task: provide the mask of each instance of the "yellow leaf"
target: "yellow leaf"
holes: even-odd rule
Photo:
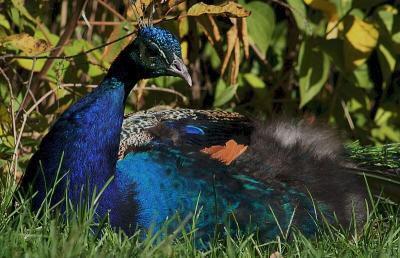
[[[41,71],[46,61],[45,59],[39,59],[35,61],[31,59],[17,59],[16,61],[20,67],[30,71],[39,72]]]
[[[326,37],[328,39],[332,39],[337,38],[340,27],[340,26],[336,25],[339,20],[337,12],[336,6],[328,0],[304,0],[305,3],[311,7],[315,9],[319,10],[323,12],[327,15],[328,19],[327,30],[325,31],[330,32]]]
[[[318,10],[323,11],[326,15],[327,13],[328,17],[337,16],[337,13],[336,6],[328,0],[304,0],[305,3],[311,7]]]
[[[10,48],[22,50],[25,54],[30,55],[36,55],[44,52],[51,48],[51,44],[46,41],[42,39],[37,39],[25,33],[20,33],[22,34],[16,34],[6,37],[1,40],[1,44],[5,47]]]
[[[364,63],[370,54],[377,45],[377,43],[379,36],[379,32],[375,24],[364,21],[360,18],[354,17],[352,25],[346,33],[345,36],[344,50],[345,64],[347,70],[352,70],[356,67]]]
[[[189,22],[187,17],[185,17],[183,18],[178,20],[178,24],[179,36],[181,38],[181,42],[182,56],[184,61],[187,62],[188,60],[188,48],[189,46],[188,41],[185,36],[188,35],[189,31]]]
[[[241,5],[231,1],[228,2],[222,5],[208,5],[202,2],[196,4],[191,7],[190,8],[187,13],[188,16],[199,16],[204,14],[219,15],[224,15],[230,17],[237,17],[235,18],[244,17],[248,17],[251,13],[243,7]]]

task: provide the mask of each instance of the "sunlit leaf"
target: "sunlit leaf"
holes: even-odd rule
[[[385,78],[382,78],[386,81],[390,78],[394,71],[396,66],[396,58],[393,54],[385,45],[381,44],[378,47],[378,58],[383,77]]]
[[[377,13],[379,17],[382,21],[386,28],[389,33],[392,33],[394,22],[394,16],[398,14],[398,10],[394,7],[390,5],[383,5],[385,6],[381,6],[378,10]]]
[[[303,107],[317,95],[321,90],[328,78],[329,73],[329,69],[330,63],[328,57],[322,52],[316,48],[306,41],[302,45],[300,49],[299,58],[299,73],[300,99],[301,97],[300,107]]]
[[[248,11],[242,6],[241,5],[231,1],[228,1],[228,2],[222,5],[208,5],[202,2],[198,3],[194,4],[196,5],[191,6],[187,13],[188,16],[199,16],[204,14],[221,15],[238,18],[239,17],[248,17],[251,13]]]
[[[0,15],[0,26],[5,27],[3,28],[9,29],[11,28],[9,23],[5,16],[1,14]]]
[[[39,72],[41,71],[46,61],[45,59],[39,59],[35,60],[29,59],[17,59],[16,61],[20,67],[30,71]]]
[[[370,54],[376,46],[378,41],[379,36],[379,32],[375,24],[368,22],[362,20],[356,17],[353,17],[350,22],[351,25],[345,35],[344,53],[346,70],[352,70],[366,61]]]
[[[244,78],[247,82],[248,84],[254,88],[259,89],[265,88],[266,85],[264,81],[262,80],[256,75],[252,73],[246,73],[245,75],[244,73]]]
[[[373,89],[374,85],[370,77],[368,68],[367,64],[362,64],[353,71],[353,73],[355,80],[355,85],[364,89],[369,90]]]
[[[326,35],[327,39],[332,39],[337,38],[340,28],[337,23],[338,23],[339,19],[336,6],[328,0],[304,0],[305,3],[311,7],[315,9],[319,10],[323,12],[327,15],[328,19],[328,22],[326,30],[329,33]]]
[[[400,140],[400,131],[398,125],[392,123],[395,121],[400,121],[397,113],[393,110],[381,108],[379,108],[376,114],[375,118],[375,122],[378,127],[373,129],[372,129],[371,133],[374,138],[378,139],[382,142],[390,141],[395,142],[399,142]]]
[[[51,45],[46,41],[42,39],[38,39],[31,36],[25,33],[20,33],[22,34],[17,34],[11,35],[2,39],[1,38],[0,44],[4,47],[11,49],[17,49],[23,51],[25,54],[30,55],[36,55],[44,52],[51,48]]]

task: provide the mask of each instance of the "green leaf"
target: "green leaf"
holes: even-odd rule
[[[393,121],[400,121],[397,112],[397,107],[385,109],[384,107],[378,109],[375,118],[375,122],[378,127],[371,130],[371,134],[375,139],[379,139],[381,142],[385,142],[389,141],[398,142],[400,141],[400,131],[397,123],[393,123]]]
[[[355,83],[358,87],[363,88],[369,90],[373,89],[374,85],[370,78],[369,72],[367,64],[362,64],[354,70],[353,74],[355,81]]]
[[[32,70],[35,72],[40,72],[42,69],[46,60],[44,59],[39,59],[34,62],[33,60],[29,59],[18,59],[16,60],[20,67],[24,68],[25,69],[30,71]]]
[[[342,40],[338,39],[332,39],[326,40],[321,38],[316,40],[319,47],[324,53],[328,55],[331,62],[339,69],[343,72],[345,71],[345,63],[343,51],[344,51],[343,42]]]
[[[288,3],[291,7],[291,11],[296,22],[298,28],[302,31],[309,35],[310,35],[312,31],[310,27],[309,28],[310,24],[307,19],[306,8],[303,0],[287,0]]]
[[[274,70],[281,70],[284,62],[287,44],[287,39],[288,25],[286,21],[284,21],[279,23],[275,26],[274,34],[273,32],[271,47],[275,56],[275,60],[274,57],[269,57],[271,65],[272,65]]]
[[[343,17],[346,13],[347,12],[352,8],[352,2],[354,2],[354,0],[334,0],[331,2],[335,3],[335,4],[337,8],[337,12],[339,17]]]
[[[318,49],[313,47],[308,41],[304,41],[300,49],[299,58],[299,71],[300,99],[301,97],[300,108],[301,108],[314,98],[321,90],[328,78],[329,72],[330,63],[327,55],[322,52]]]
[[[393,52],[388,50],[388,49],[385,45],[381,44],[378,47],[378,58],[380,65],[381,71],[382,69],[383,79],[386,81],[391,77],[395,69],[396,65],[396,58],[397,57],[393,56]]]
[[[398,10],[395,8],[389,5],[383,5],[385,6],[381,6],[378,10],[377,13],[380,19],[386,28],[389,33],[392,33],[394,22],[394,16],[398,14]]]
[[[0,15],[0,26],[1,26],[9,30],[11,28],[9,23],[5,16],[1,14]]]
[[[245,8],[251,11],[252,14],[247,18],[249,34],[250,38],[265,56],[269,46],[270,46],[271,40],[275,26],[275,14],[273,9],[266,3],[258,1],[253,1],[245,5]]]
[[[215,97],[213,105],[215,107],[219,107],[225,104],[233,98],[236,92],[238,86],[237,85],[227,86],[224,80],[220,79],[217,84],[215,93]]]
[[[16,9],[24,16],[30,20],[32,22],[36,24],[37,22],[30,14],[26,8],[23,0],[11,0],[11,1]]]
[[[248,84],[254,88],[259,89],[265,88],[266,85],[264,81],[263,81],[256,75],[252,73],[246,73],[245,75],[244,73],[244,78],[247,82]]]

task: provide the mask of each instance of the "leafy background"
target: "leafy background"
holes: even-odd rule
[[[0,0],[0,169],[19,177],[36,146],[54,120],[71,104],[98,84],[121,49],[133,39],[139,15],[147,16],[152,4],[157,4],[153,22],[169,29],[181,40],[184,60],[190,68],[194,84],[190,89],[180,80],[169,76],[140,82],[129,99],[126,113],[159,105],[167,105],[172,107],[217,108],[239,112],[262,119],[278,114],[305,118],[312,123],[316,120],[329,123],[344,131],[349,138],[365,144],[380,144],[400,141],[400,93],[399,80],[400,28],[399,1],[369,0],[335,0],[203,1],[136,1],[136,8],[131,6],[127,0],[106,1],[102,0],[54,0],[44,1]]]

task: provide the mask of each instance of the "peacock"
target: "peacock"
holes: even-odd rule
[[[75,206],[92,198],[95,193],[103,189],[97,201],[96,212],[98,219],[107,218],[112,227],[131,236],[138,229],[160,229],[165,221],[172,217],[196,214],[197,237],[205,239],[214,233],[216,226],[222,225],[230,229],[256,232],[264,238],[272,238],[294,227],[306,235],[315,235],[322,220],[347,227],[353,224],[362,225],[367,215],[367,193],[363,178],[349,171],[357,168],[344,157],[345,152],[340,139],[335,132],[322,126],[312,126],[303,121],[278,119],[266,123],[253,120],[239,114],[222,111],[183,109],[158,109],[138,112],[124,117],[124,106],[128,95],[138,80],[166,75],[181,77],[191,86],[191,78],[182,60],[180,44],[173,34],[161,27],[145,26],[138,29],[137,36],[119,55],[98,87],[71,106],[61,115],[44,138],[29,163],[22,184],[22,190],[36,193],[32,200],[32,208],[38,211],[44,201],[50,199],[51,204],[60,203],[65,197]]]

